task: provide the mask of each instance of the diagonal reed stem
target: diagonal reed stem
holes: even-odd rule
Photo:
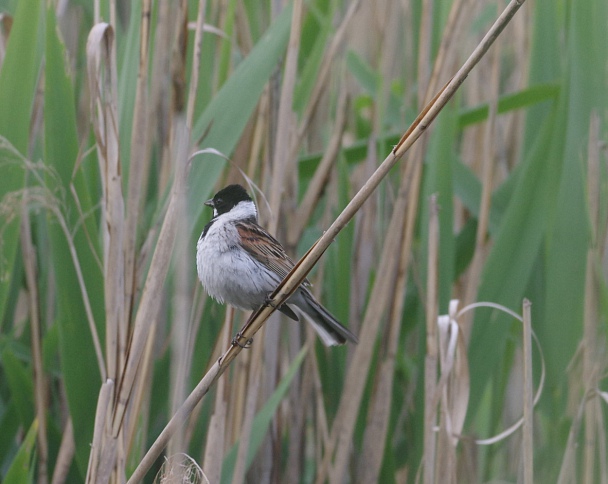
[[[241,333],[237,335],[234,342],[243,345],[232,344],[207,373],[168,423],[135,470],[128,483],[139,482],[163,450],[172,434],[178,426],[183,425],[195,406],[248,342],[257,332],[276,308],[281,306],[297,288],[340,232],[355,215],[362,205],[371,195],[393,167],[423,133],[455,93],[471,71],[486,53],[490,47],[526,0],[512,0],[507,6],[471,55],[455,75],[439,92],[423,110],[415,120],[392,151],[322,236],[300,260],[275,290],[269,298],[269,305],[260,307],[251,317]]]

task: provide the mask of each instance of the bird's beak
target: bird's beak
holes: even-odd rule
[[[214,199],[210,199],[205,202],[204,201],[204,205],[208,206],[213,208],[214,207],[213,200]]]

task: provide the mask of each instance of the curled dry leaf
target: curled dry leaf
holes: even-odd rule
[[[468,405],[470,382],[466,347],[457,321],[467,312],[477,308],[484,307],[497,309],[507,313],[523,323],[523,317],[511,310],[498,304],[483,302],[471,304],[458,311],[458,300],[452,300],[449,309],[449,315],[443,315],[438,317],[438,326],[440,353],[441,375],[436,398],[441,398],[441,402],[447,417],[448,435],[454,436],[452,442],[455,446],[460,437],[466,415]],[[512,434],[523,425],[523,417],[502,432],[492,437],[474,441],[479,445],[488,445],[499,442]],[[539,385],[534,397],[533,405],[536,405],[542,393],[545,377],[545,364],[542,349],[536,335],[532,331],[532,337],[540,354],[541,368],[541,375]]]

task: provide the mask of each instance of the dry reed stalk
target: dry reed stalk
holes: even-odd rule
[[[430,70],[431,56],[433,24],[433,12],[434,0],[422,0],[422,10],[420,24],[420,30],[418,42],[419,47],[418,54],[418,61],[417,68],[418,72],[417,79],[420,87],[428,85],[430,78]]]
[[[113,423],[113,435],[117,436],[118,432],[121,427],[142,355],[147,339],[146,335],[150,330],[151,324],[155,319],[160,303],[158,296],[164,282],[169,266],[171,254],[175,239],[180,203],[180,198],[185,196],[184,188],[187,169],[186,157],[178,156],[176,164],[175,176],[168,206],[152,259],[136,316],[133,330],[131,347],[120,384],[119,393],[116,404]],[[184,150],[188,150],[190,133],[188,129],[175,131],[180,138],[178,144]],[[195,57],[193,61],[193,70],[198,72],[200,59]],[[197,31],[204,27],[200,15],[197,24]],[[192,82],[196,91],[198,77],[194,73]],[[200,46],[194,51],[200,58]],[[187,119],[192,116],[187,114]]]
[[[32,350],[35,408],[36,418],[38,422],[37,442],[38,470],[38,484],[48,484],[48,450],[46,409],[47,405],[47,383],[42,361],[39,296],[38,291],[36,261],[36,253],[33,245],[29,215],[25,204],[22,209],[21,222],[21,242],[27,289],[31,331],[30,335]]]
[[[263,351],[264,345],[254,345],[253,352],[247,374],[248,383],[247,387],[248,389],[244,407],[244,414],[242,423],[239,427],[240,431],[240,437],[236,461],[233,470],[232,483],[239,484],[245,481],[247,458],[249,450],[249,444],[251,436],[254,416],[256,409],[261,378],[261,369],[263,366]]]
[[[87,67],[91,104],[92,122],[95,135],[102,185],[102,230],[104,246],[104,294],[106,321],[106,351],[107,377],[116,382],[118,376],[120,325],[124,312],[124,259],[123,246],[124,210],[119,152],[116,64],[116,59],[113,55],[114,31],[109,25],[101,23],[92,28],[87,43]]]
[[[319,455],[317,456],[318,468],[320,465],[321,458],[320,449],[326,449],[329,445],[330,435],[327,415],[324,402],[324,395],[322,385],[318,360],[314,352],[310,352],[313,356],[310,360],[312,369],[315,409],[315,434],[318,438],[318,445],[315,446],[315,449],[319,449]]]
[[[193,62],[189,89],[187,110],[186,125],[188,133],[191,133],[195,108],[196,95],[198,88],[202,45],[206,8],[207,3],[206,0],[199,0],[194,43]]]
[[[392,373],[388,368],[394,364],[394,358],[402,319],[401,315],[405,299],[405,290],[407,282],[409,259],[415,226],[422,172],[422,162],[425,150],[424,144],[418,143],[410,156],[410,162],[402,167],[402,186],[400,190],[405,191],[409,182],[409,197],[408,197],[406,222],[400,256],[399,266],[391,310],[389,318],[390,326],[387,354],[387,366],[384,371],[391,380],[386,382],[388,395],[392,389]],[[373,410],[370,414],[370,418],[375,419],[379,435],[366,437],[368,444],[367,451],[363,452],[363,456],[376,455],[376,460],[364,458],[366,464],[361,466],[360,482],[372,482],[377,480],[381,463],[383,445],[389,417],[388,411],[380,412]],[[451,40],[456,35],[462,2],[458,1],[453,4],[445,27],[440,46],[425,94],[420,98],[430,100],[436,85],[446,69],[445,59],[449,49],[454,44]],[[377,391],[377,399],[385,401],[384,405],[388,405],[388,399],[382,399],[381,391]],[[380,400],[377,405],[383,405]],[[376,453],[372,454],[372,447]],[[384,423],[380,422],[383,417]]]
[[[177,409],[186,396],[192,362],[189,339],[192,332],[192,322],[190,315],[192,304],[192,284],[189,240],[185,237],[176,239],[175,250],[177,268],[175,278],[175,291],[172,334],[172,355],[171,364],[173,387],[171,398],[172,412]],[[192,66],[185,120],[178,112],[173,127],[172,143],[175,153],[175,159],[186,159],[190,148],[192,128],[199,77],[201,52],[206,8],[206,0],[200,0],[198,6]],[[182,191],[177,197],[178,233],[188,233],[186,192]],[[187,433],[182,427],[170,442],[169,451],[170,455],[183,451],[187,446]],[[179,39],[187,39],[187,2],[182,2],[184,23],[180,23]],[[181,63],[185,67],[187,52],[185,43],[180,43],[181,51],[177,53]],[[220,428],[223,439],[224,430],[225,408],[224,404]]]
[[[151,389],[151,380],[155,353],[154,349],[158,330],[151,330],[148,335],[140,367],[140,373],[137,384],[134,389],[132,399],[132,413],[135,417],[130,419],[128,423],[128,427],[125,432],[126,438],[125,443],[126,455],[132,456],[133,446],[136,436],[137,436],[141,446],[146,440],[148,425],[148,421],[146,417],[149,410],[149,404],[143,404],[149,400]],[[142,449],[138,449],[138,455],[140,455]],[[155,322],[152,326],[156,326]]]
[[[133,113],[129,167],[128,189],[127,193],[124,235],[124,302],[122,319],[120,325],[118,363],[119,368],[123,368],[127,349],[127,342],[136,289],[136,253],[137,231],[143,203],[143,198],[147,184],[147,174],[150,168],[150,139],[148,131],[148,98],[149,44],[151,8],[151,0],[143,0],[142,4],[140,36],[139,64]]]
[[[290,229],[287,235],[288,245],[294,247],[296,246],[315,208],[328,181],[331,169],[334,165],[342,145],[342,138],[346,126],[346,122],[348,107],[348,97],[346,89],[342,89],[336,110],[336,120],[334,124],[334,130],[329,142],[328,146],[309,184],[305,194],[290,225]]]
[[[424,467],[423,474],[425,484],[434,484],[435,480],[436,466],[442,466],[440,462],[436,461],[436,433],[437,409],[435,401],[435,397],[437,382],[438,358],[437,329],[438,280],[437,282],[438,266],[439,227],[437,200],[434,194],[430,201],[429,236],[426,296],[426,344],[424,393],[425,397],[424,424]]]
[[[296,395],[290,395],[290,403],[292,408],[289,429],[289,443],[287,455],[287,463],[282,482],[297,482],[302,475],[302,458],[305,451],[304,447],[306,439],[307,429],[307,418],[311,416],[310,408],[310,404],[314,404],[314,376],[313,372],[304,367],[301,373],[301,379],[300,386]],[[312,361],[316,358],[313,351],[309,351],[309,356],[304,360],[303,365],[313,365]]]
[[[332,427],[328,444],[325,449],[323,463],[317,474],[316,483],[324,482],[326,473],[330,472],[330,482],[340,482],[343,477],[352,443],[352,438],[366,381],[365,377],[369,371],[374,351],[376,339],[382,319],[389,304],[389,299],[396,274],[396,266],[393,260],[398,250],[406,211],[406,201],[405,194],[400,195],[395,204],[388,231],[385,236],[385,242],[381,259],[379,264],[378,273],[383,274],[383,278],[377,278],[369,299],[375,303],[368,305],[363,323],[360,330],[359,337],[360,341],[355,350],[349,365],[338,409]],[[334,449],[336,454],[333,467],[330,467]]]
[[[524,299],[523,306],[523,358],[524,362],[523,417],[522,441],[523,463],[523,480],[524,484],[533,484],[533,460],[534,456],[533,435],[533,404],[534,393],[532,371],[532,354],[531,303],[526,299]]]
[[[272,112],[271,121],[276,126],[276,130],[269,131],[272,141],[270,183],[269,201],[270,205],[270,219],[267,226],[270,233],[279,235],[279,224],[284,214],[282,207],[284,203],[284,193],[289,183],[288,173],[298,171],[293,169],[296,159],[290,152],[296,118],[293,109],[293,98],[297,75],[297,68],[303,18],[303,0],[296,0],[293,5],[290,34],[287,49],[277,110]],[[264,334],[264,366],[261,398],[268,398],[275,389],[277,382],[277,369],[279,358],[279,325],[271,325],[266,327]],[[277,455],[271,448],[273,444],[271,437],[266,439],[255,465],[260,469],[274,469]],[[274,84],[272,93],[277,93],[279,88],[278,84]],[[278,82],[278,71],[273,77],[274,83]],[[256,364],[253,360],[252,365]]]
[[[227,434],[226,429],[227,404],[225,397],[225,383],[223,379],[218,384],[214,405],[214,411],[211,417],[205,448],[203,464],[206,474],[210,478],[210,482],[220,482],[221,477],[222,463],[224,459],[225,439]],[[225,316],[224,325],[221,337],[222,345],[225,346],[229,343],[232,331],[232,325],[233,317],[235,312],[233,308],[228,307]]]
[[[269,90],[267,85],[262,94],[258,105],[256,118],[248,161],[247,165],[246,174],[249,178],[253,179],[258,171],[260,162],[262,158],[261,153],[266,137],[267,119],[269,115]]]
[[[258,362],[253,363],[253,357],[252,352],[247,352],[236,362],[231,378],[231,383],[227,397],[229,403],[228,410],[228,416],[226,433],[228,437],[227,442],[232,443],[237,442],[242,432],[243,421],[246,410],[247,393],[251,391],[249,384],[248,373],[251,367],[258,364]],[[230,333],[225,344],[221,344],[223,349],[229,344],[233,326],[231,326]],[[264,336],[260,333],[260,337]]]
[[[172,314],[170,371],[171,388],[170,403],[171,413],[176,410],[187,395],[191,364],[190,353],[187,351],[191,325],[190,312],[192,305],[192,263],[190,248],[190,241],[188,237],[178,237],[174,246],[175,262]],[[177,232],[183,234],[188,233],[186,198],[184,192],[178,197],[178,207],[176,211],[178,219]],[[167,449],[170,456],[187,450],[187,444],[185,440],[185,429],[181,428],[173,437]],[[180,156],[187,156],[186,150],[187,144],[177,142],[182,146],[177,148],[176,159]],[[174,125],[183,127],[181,119]]]
[[[86,483],[95,484],[108,481],[111,470],[114,466],[110,464],[110,468],[102,467],[102,463],[106,463],[113,457],[115,450],[112,446],[104,446],[103,438],[106,434],[105,430],[109,421],[114,389],[114,382],[108,379],[101,387],[98,400],[95,418],[93,438],[87,472]]]
[[[408,194],[408,208],[403,229],[402,243],[399,257],[399,261],[393,295],[388,318],[389,324],[387,329],[386,352],[384,360],[380,366],[378,387],[372,398],[372,404],[368,413],[368,426],[371,422],[371,431],[366,430],[364,437],[364,442],[358,482],[377,482],[379,478],[389,423],[391,400],[385,396],[392,395],[394,375],[394,365],[397,352],[406,292],[408,269],[415,224],[416,214],[410,207],[416,207],[418,190],[413,190],[412,183],[414,179],[412,171],[416,169],[420,164],[408,163],[404,168],[401,191]],[[412,156],[416,157],[421,145],[419,144],[414,149]],[[415,193],[416,197],[411,196]]]
[[[114,384],[119,378],[119,362],[125,359],[120,355],[121,321],[124,315],[124,278],[125,274],[123,245],[124,209],[119,151],[116,63],[113,28],[109,24],[101,23],[93,27],[87,40],[87,70],[91,103],[92,123],[95,136],[102,183],[102,228],[104,252],[104,295],[106,322],[106,350],[107,380],[101,391],[114,391]],[[98,407],[97,411],[103,412],[103,417],[96,414],[105,425],[95,427],[94,439],[100,444],[92,449],[91,462],[93,466],[88,474],[89,482],[106,482],[110,477],[110,469],[114,468],[117,448],[116,443],[107,433],[109,426],[105,426],[107,407]],[[126,344],[126,334],[121,338]]]
[[[303,18],[303,2],[299,0],[294,2],[291,19],[290,35],[285,56],[285,67],[282,73],[277,69],[270,79],[268,90],[268,114],[265,125],[267,149],[266,154],[268,163],[264,164],[261,179],[265,181],[269,195],[269,209],[267,222],[263,212],[261,219],[270,232],[280,238],[279,223],[284,213],[283,209],[285,187],[289,187],[289,180],[287,176],[296,160],[296,156],[290,156],[289,150],[294,129],[295,116],[293,110],[293,98],[297,74],[297,63]],[[264,355],[260,399],[267,399],[271,394],[277,385],[277,374],[276,370],[279,359],[279,324],[270,324],[263,333]],[[272,452],[270,438],[266,438],[255,462],[256,469],[273,469],[277,453]],[[272,19],[279,15],[280,6],[276,1],[272,6]],[[282,76],[282,86],[280,82]]]
[[[370,278],[376,262],[375,256],[378,252],[379,241],[377,235],[377,215],[379,208],[379,197],[372,197],[361,209],[357,214],[354,221],[353,259],[351,273],[351,302],[349,310],[349,322],[352,326],[353,331],[358,332],[364,313],[367,297]],[[373,131],[368,138],[365,161],[353,172],[351,184],[356,192],[371,175],[378,163],[378,156],[376,147],[377,139]]]
[[[158,296],[161,290],[169,268],[171,254],[176,234],[177,219],[176,215],[178,195],[184,190],[186,163],[178,159],[175,179],[170,200],[158,238],[142,294],[139,307],[135,317],[135,322],[133,330],[132,342],[121,380],[115,410],[113,422],[113,434],[117,435],[123,420],[140,361],[152,323],[156,318],[161,300]]]
[[[271,234],[276,234],[281,214],[281,202],[286,182],[285,174],[288,166],[292,166],[296,159],[290,155],[290,150],[292,134],[292,128],[294,124],[293,97],[297,73],[297,63],[300,44],[303,9],[303,0],[295,0],[293,5],[290,35],[287,51],[278,111],[277,126],[272,164],[272,176],[270,192],[270,208],[272,216],[268,228]]]
[[[598,480],[600,484],[608,484],[608,462],[601,457],[608,455],[608,448],[606,440],[606,436],[604,432],[598,431],[597,455],[601,458],[599,458]],[[595,402],[596,407],[595,412],[598,417],[597,422],[597,429],[604,429],[606,424],[603,413],[602,404],[601,393],[597,391]],[[605,400],[608,404],[608,399]]]
[[[456,447],[463,427],[468,405],[470,383],[466,347],[463,336],[456,318],[458,300],[451,300],[449,306],[448,315],[439,316],[437,321],[440,369],[440,377],[436,387],[436,393],[433,405],[440,403],[440,418],[439,441],[437,452],[437,467],[436,482],[458,482],[456,459]]]
[[[578,449],[578,446],[576,441],[584,415],[585,408],[588,395],[585,393],[579,404],[577,411],[577,414],[574,418],[570,430],[563,458],[561,463],[559,477],[558,475],[557,484],[577,483],[576,474],[576,453]]]
[[[487,237],[491,204],[491,197],[493,190],[493,185],[495,158],[495,138],[497,111],[500,83],[500,45],[497,45],[495,51],[490,54],[491,72],[488,103],[489,107],[488,119],[486,123],[483,141],[481,161],[482,167],[481,171],[482,190],[476,235],[474,255],[467,277],[464,301],[465,305],[473,302],[478,289],[483,266],[487,253]],[[468,313],[467,319],[462,322],[465,338],[468,342],[472,326],[472,313]]]
[[[599,299],[598,274],[596,268],[600,259],[598,239],[600,227],[600,164],[599,147],[600,125],[599,116],[594,111],[590,120],[588,147],[587,174],[587,187],[590,224],[590,244],[587,255],[586,269],[584,317],[583,334],[583,380],[585,384],[585,391],[589,396],[585,406],[585,418],[583,457],[583,483],[588,484],[599,482],[596,477],[597,447],[597,439],[602,427],[598,427],[599,414],[597,413],[599,396],[594,392],[599,385],[600,375],[602,371],[599,363],[600,359],[600,353],[598,345]]]
[[[269,297],[269,304],[258,309],[235,339],[235,343],[245,344],[251,339],[274,310],[282,304],[298,287],[337,235],[352,218],[362,205],[369,197],[394,165],[422,134],[453,95],[469,73],[484,55],[521,6],[525,0],[512,0],[484,37],[478,46],[453,78],[436,96],[417,118],[385,160],[322,236],[297,263],[294,268]],[[200,382],[166,426],[130,478],[129,482],[137,482],[144,475],[165,446],[168,439],[178,425],[182,425],[196,404],[207,392],[209,388],[243,349],[237,344],[233,344],[218,360]]]
[[[73,431],[73,426],[71,418],[68,419],[62,432],[62,437],[52,477],[51,484],[61,484],[66,482],[69,471],[75,452],[75,447]]]
[[[347,29],[359,6],[361,0],[353,0],[349,5],[347,10],[329,46],[324,55],[316,82],[311,93],[310,97],[290,150],[290,160],[295,158],[315,113],[322,94],[328,85],[328,78],[335,58],[347,32]]]

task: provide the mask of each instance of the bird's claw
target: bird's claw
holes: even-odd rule
[[[233,346],[237,346],[243,349],[249,349],[251,346],[253,342],[253,338],[248,338],[244,344],[241,344],[240,341],[241,338],[245,338],[241,332],[238,332],[232,340],[232,342],[231,342]]]
[[[276,310],[278,307],[272,300],[271,296],[270,294],[266,296],[264,303],[265,306],[267,306],[271,307]]]

